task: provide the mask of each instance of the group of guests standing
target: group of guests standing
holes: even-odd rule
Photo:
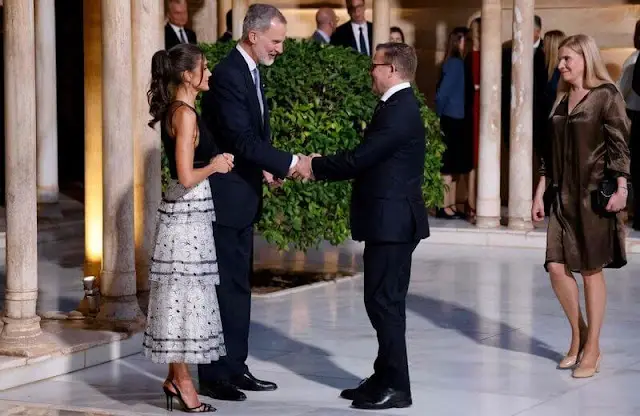
[[[606,307],[606,288],[603,272],[604,268],[620,268],[626,265],[626,232],[622,211],[627,205],[632,162],[629,144],[638,146],[638,97],[640,78],[624,79],[619,88],[610,76],[594,39],[584,34],[568,36],[557,30],[547,32],[544,39],[540,39],[541,20],[536,16],[534,38],[534,77],[533,146],[539,178],[532,204],[532,220],[541,222],[548,214],[547,245],[544,265],[550,276],[552,287],[569,321],[571,332],[568,352],[558,364],[558,369],[571,369],[574,378],[591,377],[599,371],[602,354],[599,341]],[[480,19],[475,19],[470,28],[456,28],[450,34],[436,97],[436,109],[441,118],[441,125],[447,150],[443,156],[442,176],[448,188],[444,206],[437,214],[444,218],[457,218],[454,177],[471,173],[477,166],[479,77],[479,35]],[[581,274],[584,281],[586,320],[580,306],[579,289],[574,273]],[[637,63],[632,70],[638,55],[637,50],[627,63],[627,74],[640,73]],[[510,77],[502,73],[508,87],[503,86],[503,103],[511,100]],[[636,26],[635,45],[640,49],[640,21]],[[474,192],[470,192],[468,205],[472,205]],[[630,118],[636,122],[633,133]],[[634,81],[637,89],[633,92]]]
[[[436,111],[440,118],[444,141],[447,148],[444,153],[441,172],[446,188],[445,197],[441,208],[437,210],[437,217],[448,219],[465,218],[475,223],[475,216],[479,146],[480,92],[480,51],[481,17],[473,19],[468,27],[456,27],[449,34],[436,92]],[[556,30],[548,31],[542,39],[542,22],[540,16],[534,16],[533,95],[533,129],[534,165],[538,163],[539,157],[546,147],[545,142],[549,136],[546,119],[554,103],[559,76],[557,65],[559,43],[566,37],[563,32]],[[502,73],[502,110],[501,129],[505,150],[509,147],[511,86],[511,41],[503,44]],[[457,212],[457,186],[458,181],[465,181],[467,186],[464,212]]]

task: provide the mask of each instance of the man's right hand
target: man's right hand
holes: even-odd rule
[[[275,178],[274,175],[266,171],[263,171],[263,177],[268,186],[272,189],[276,189],[282,186],[284,182],[283,180]]]

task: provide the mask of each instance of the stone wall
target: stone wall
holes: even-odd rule
[[[543,20],[543,30],[559,29],[569,34],[584,33],[594,36],[602,50],[612,76],[616,79],[619,75],[621,64],[632,51],[632,37],[636,20],[640,18],[640,0],[539,0],[536,4],[536,12]],[[481,6],[481,0],[392,0],[391,24],[402,28],[409,43],[415,45],[418,51],[420,60],[418,83],[422,91],[426,94],[429,101],[433,99],[438,72],[438,63],[442,59],[444,44],[448,32],[455,26],[466,25],[470,19],[479,13]],[[309,37],[315,29],[314,15],[318,7],[325,6],[336,7],[341,23],[347,22],[348,17],[342,0],[319,1],[313,0],[270,0],[269,2],[281,9],[289,21],[289,35],[293,37]],[[511,39],[512,1],[504,0],[503,4],[502,37],[504,41]],[[371,19],[372,0],[369,0],[367,17]]]

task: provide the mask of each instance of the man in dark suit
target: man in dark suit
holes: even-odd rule
[[[367,22],[365,16],[366,9],[364,0],[347,0],[346,3],[348,12],[352,20],[338,27],[331,38],[331,45],[350,47],[361,53],[369,56],[372,54],[373,34],[373,26],[371,22]]]
[[[217,291],[221,318],[228,355],[216,362],[198,366],[201,393],[221,400],[246,400],[245,394],[238,390],[261,391],[277,389],[276,383],[259,380],[252,375],[245,363],[247,358],[251,300],[250,279],[253,249],[253,224],[259,219],[262,202],[262,179],[273,186],[294,171],[309,174],[311,159],[279,151],[272,146],[269,119],[269,110],[257,64],[271,65],[277,56],[283,53],[283,45],[286,35],[286,19],[279,10],[272,6],[261,4],[254,4],[249,7],[244,22],[242,39],[234,49],[214,68],[209,90],[202,98],[202,117],[213,133],[220,151],[235,155],[235,169],[226,175],[212,175],[210,179],[216,214],[214,226],[220,284]]]
[[[338,19],[333,9],[329,8],[320,8],[316,14],[316,20],[317,28],[311,38],[313,40],[321,44],[326,44],[330,43],[331,37],[336,29]]]
[[[168,21],[165,27],[165,50],[182,43],[188,43],[197,44],[197,38],[195,32],[185,27],[188,21],[188,13],[186,1],[182,0],[170,0],[168,4]]]
[[[232,10],[229,10],[226,14],[226,30],[223,34],[216,42],[223,43],[229,42],[233,39],[232,34],[232,24],[233,26],[232,18]]]
[[[354,389],[343,390],[341,397],[351,400],[354,407],[365,409],[380,409],[409,407],[412,403],[405,338],[406,322],[405,301],[409,285],[412,254],[420,240],[429,237],[428,217],[422,194],[426,145],[424,124],[420,114],[420,108],[410,83],[415,77],[417,62],[415,50],[409,44],[387,43],[378,46],[374,56],[371,71],[374,90],[381,98],[361,144],[353,150],[336,155],[312,158],[312,177],[318,180],[354,180],[351,205],[351,233],[354,240],[365,242],[364,257],[364,301],[368,316],[377,334],[379,349],[374,365],[374,374]]]
[[[533,128],[532,135],[534,149],[539,155],[544,146],[543,144],[546,128],[546,120],[547,116],[546,112],[545,89],[547,84],[548,78],[546,67],[543,41],[541,37],[541,19],[537,14],[534,18],[534,34],[533,39],[534,45],[533,68],[533,106],[532,111],[533,121]],[[509,147],[510,127],[510,111],[512,75],[512,42],[508,41],[503,48],[502,63],[502,131],[506,146]]]

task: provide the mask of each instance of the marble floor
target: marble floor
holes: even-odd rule
[[[607,272],[609,299],[606,321],[602,336],[602,372],[592,379],[574,380],[567,371],[556,370],[556,363],[568,346],[568,326],[550,287],[541,263],[544,253],[537,250],[435,245],[414,257],[412,282],[407,302],[407,334],[414,404],[413,408],[370,413],[383,415],[494,416],[628,416],[640,414],[640,397],[632,384],[640,381],[640,311],[637,300],[640,293],[640,257],[631,256],[629,267]],[[362,279],[355,279],[284,296],[253,300],[249,366],[256,376],[275,381],[281,386],[276,392],[248,393],[249,399],[244,403],[213,402],[221,415],[332,416],[366,414],[350,408],[348,402],[338,398],[339,390],[356,384],[359,379],[369,375],[377,344],[362,304]],[[73,415],[92,414],[145,415],[166,414],[160,385],[165,375],[166,367],[153,364],[138,355],[41,382],[0,392],[0,414],[29,415]]]

